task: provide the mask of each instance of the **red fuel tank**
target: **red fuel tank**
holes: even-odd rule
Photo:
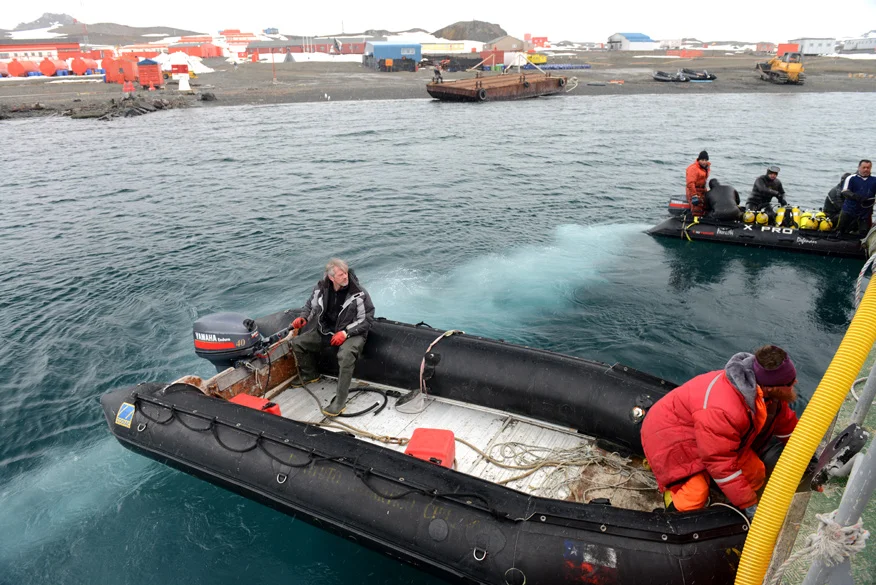
[[[15,77],[26,77],[28,73],[37,72],[38,68],[37,64],[31,61],[22,61],[14,60],[8,63],[8,71],[10,76]]]
[[[417,458],[448,468],[453,466],[455,458],[455,439],[453,431],[441,429],[417,428],[413,432],[410,440],[406,448],[405,453]]]
[[[93,73],[98,69],[98,65],[96,61],[92,59],[78,57],[72,60],[71,69],[75,75],[85,75],[87,70],[91,69]]]
[[[46,76],[54,76],[60,71],[67,71],[68,67],[66,61],[46,58],[39,64],[39,69],[42,74]]]

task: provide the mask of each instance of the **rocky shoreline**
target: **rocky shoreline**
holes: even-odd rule
[[[353,63],[279,63],[272,67],[269,63],[244,63],[236,68],[220,59],[204,61],[216,71],[192,80],[192,92],[177,92],[175,84],[154,92],[138,90],[130,100],[125,101],[121,86],[92,79],[76,81],[47,78],[0,79],[0,121],[41,116],[64,116],[76,119],[108,120],[178,108],[358,100],[429,99],[424,86],[432,79],[431,67],[414,72],[380,73]],[[856,60],[823,57],[807,58],[805,63],[807,79],[804,85],[776,85],[760,80],[754,69],[755,62],[766,57],[749,55],[712,56],[695,59],[674,59],[664,56],[597,52],[553,57],[550,62],[590,67],[552,72],[576,78],[577,83],[569,83],[569,95],[666,95],[747,93],[876,92],[876,60]],[[717,80],[710,83],[663,83],[652,80],[654,70],[674,71],[683,67],[708,71],[717,75]],[[445,80],[473,77],[473,72],[444,73]]]

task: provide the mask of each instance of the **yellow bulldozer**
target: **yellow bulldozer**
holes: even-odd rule
[[[803,84],[805,78],[802,53],[796,52],[784,53],[781,57],[776,57],[766,62],[760,62],[756,64],[755,69],[760,72],[761,79],[780,84]]]

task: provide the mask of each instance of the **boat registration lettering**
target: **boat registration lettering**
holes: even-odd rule
[[[115,421],[115,424],[122,426],[130,429],[132,422],[135,411],[135,405],[125,402],[123,402],[119,408]]]
[[[761,229],[762,232],[769,232],[787,234],[793,234],[794,232],[793,228],[772,227],[768,226],[762,226]]]

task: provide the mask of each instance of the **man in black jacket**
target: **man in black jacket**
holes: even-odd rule
[[[844,196],[842,195],[843,185],[845,181],[852,173],[843,173],[840,183],[830,190],[828,195],[823,204],[823,210],[834,226],[837,225],[838,218],[844,202]]]
[[[772,198],[776,197],[781,206],[788,206],[787,202],[782,184],[778,179],[779,167],[775,165],[768,167],[766,174],[757,178],[755,182],[750,196],[746,203],[746,208],[755,211],[764,210],[770,218],[770,223],[774,222],[776,214],[772,207],[771,202]]]
[[[707,207],[708,211],[705,217],[720,221],[739,221],[742,217],[742,212],[739,208],[740,198],[738,193],[732,186],[720,184],[718,180],[713,178],[709,182],[709,190],[706,194]]]
[[[325,277],[316,284],[305,306],[299,315],[292,323],[292,328],[300,330],[299,335],[291,339],[290,345],[297,361],[302,383],[318,379],[318,373],[314,359],[326,345],[338,347],[337,359],[339,367],[337,393],[330,405],[321,411],[327,416],[337,416],[344,410],[355,364],[364,347],[374,316],[374,307],[368,292],[360,285],[356,276],[344,261],[333,257],[326,265]]]

